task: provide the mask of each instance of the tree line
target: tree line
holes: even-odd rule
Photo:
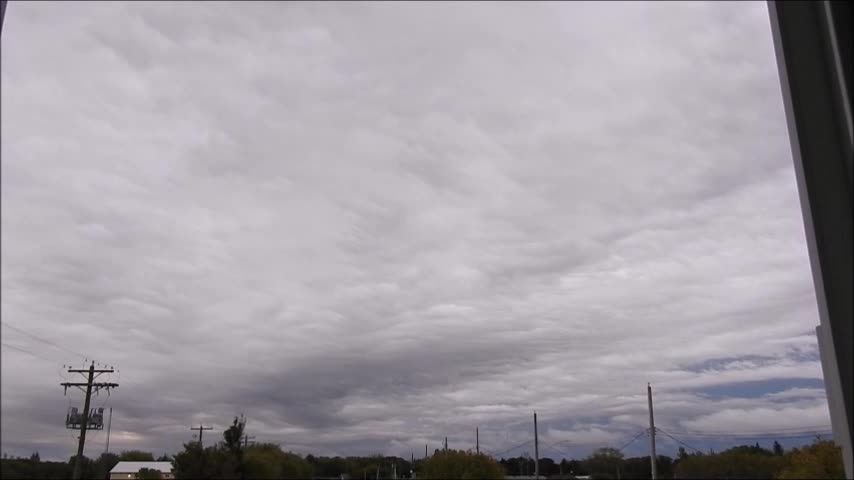
[[[183,450],[171,457],[166,455],[156,458],[151,453],[133,450],[118,454],[104,453],[94,460],[83,458],[83,477],[89,479],[109,479],[109,471],[120,461],[170,461],[176,479],[344,479],[412,478],[413,474],[419,479],[498,479],[507,476],[534,476],[534,460],[529,457],[502,458],[497,461],[487,455],[459,450],[436,450],[429,458],[412,461],[402,458],[377,455],[362,457],[329,457],[309,455],[303,456],[283,450],[277,444],[265,443],[249,444],[242,442],[245,426],[243,419],[236,418],[218,443],[204,448],[197,442],[184,443]],[[780,479],[813,478],[844,479],[841,450],[833,442],[816,439],[812,444],[786,451],[776,442],[771,450],[756,445],[737,446],[721,452],[688,452],[681,446],[675,458],[661,455],[657,457],[657,475],[663,479]],[[539,474],[551,479],[571,479],[581,475],[596,479],[631,479],[650,478],[650,456],[625,458],[620,450],[602,447],[583,459],[562,459],[558,462],[548,457],[539,459]],[[35,452],[30,458],[8,458],[4,453],[0,466],[0,479],[70,479],[75,458],[71,457],[68,462],[43,462]],[[160,478],[158,471],[141,471],[137,478]]]

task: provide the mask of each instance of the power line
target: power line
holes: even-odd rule
[[[561,450],[554,447],[554,444],[546,445],[545,444],[545,448],[561,455],[562,457],[567,458],[573,458],[571,457],[573,456],[566,452]]]
[[[64,351],[73,355],[78,356],[84,359],[91,359],[93,358],[81,353],[71,350],[51,341],[28,332],[7,322],[2,322],[2,326],[3,325],[25,335],[49,345]]]
[[[80,357],[87,361],[92,361],[97,365],[113,370],[113,366],[98,361],[91,356],[64,347],[52,341],[29,332],[19,327],[12,325],[7,322],[2,322],[3,325],[36,340],[52,346],[67,353]],[[133,386],[141,387],[141,385],[134,381],[130,381],[126,378],[122,378],[121,371],[115,370],[121,380],[125,383],[129,383]],[[22,351],[47,361],[53,361],[12,345],[4,344],[3,345]]]
[[[702,450],[696,448],[682,441],[665,431],[659,428],[655,430],[664,434],[675,441],[681,445],[698,452],[703,453]]]
[[[801,438],[818,434],[827,435],[832,434],[832,429],[822,430],[818,429],[816,430],[809,430],[785,432],[741,433],[726,433],[728,432],[714,433],[686,432],[676,432],[676,434],[694,438],[713,438],[736,439],[750,439]]]
[[[498,453],[492,456],[496,457],[499,457],[511,451],[526,445],[532,441],[532,439],[529,439],[524,442],[520,444],[507,449],[507,450]]]
[[[825,432],[833,428],[829,425],[818,425],[814,426],[793,427],[768,430],[761,432],[711,432],[691,431],[670,429],[675,432],[681,435],[690,436],[747,436],[758,435],[762,436],[769,435],[782,435],[794,433]]]
[[[58,363],[53,360],[47,358],[37,354],[33,352],[17,346],[5,343],[0,343],[2,346],[13,349],[15,350],[32,356],[52,363]]]
[[[648,429],[644,429],[622,446],[620,448],[616,449],[621,452],[626,448],[632,443],[643,435],[647,433]]]

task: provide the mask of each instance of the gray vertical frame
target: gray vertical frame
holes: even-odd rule
[[[2,34],[3,20],[4,22],[7,1],[5,0],[0,0],[0,34]]]
[[[850,8],[843,2],[769,1],[768,6],[777,61],[818,307],[820,325],[817,330],[835,440],[842,448],[847,478],[854,478],[852,458],[852,354],[854,313],[852,307],[853,278],[852,261],[852,131],[850,100],[850,65],[851,52],[850,37],[851,25]]]

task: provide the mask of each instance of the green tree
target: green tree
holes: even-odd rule
[[[229,450],[237,452],[242,450],[242,438],[244,434],[245,426],[245,419],[242,417],[235,417],[232,424],[223,434],[225,445]]]
[[[289,452],[283,452],[277,444],[256,444],[246,449],[244,453],[245,468],[247,477],[252,478],[308,478],[312,476],[312,467],[308,462],[297,455]]]
[[[467,451],[446,450],[425,460],[422,464],[422,472],[418,476],[433,479],[497,479],[504,478],[504,469],[493,459],[483,454],[477,454]]]
[[[93,478],[103,479],[109,477],[109,473],[112,469],[119,461],[119,456],[113,453],[104,452],[94,462],[92,466]]]
[[[184,445],[184,450],[175,455],[172,463],[175,477],[179,479],[198,479],[220,477],[227,478],[231,476],[223,474],[222,468],[223,456],[220,446],[215,446],[206,448],[202,448],[198,442],[191,442]]]
[[[592,454],[583,460],[584,468],[592,476],[599,478],[616,478],[618,470],[622,467],[623,461],[623,454],[617,449],[607,447],[595,450]]]
[[[146,452],[138,450],[129,450],[123,451],[119,454],[119,461],[134,461],[138,462],[145,461],[154,461],[154,457],[151,452]]]
[[[137,479],[148,480],[159,480],[163,478],[162,472],[155,469],[143,468],[138,471],[137,475]]]
[[[806,478],[841,479],[845,477],[841,453],[841,449],[831,441],[818,441],[799,450],[795,450],[786,455],[784,467],[780,471],[776,478],[783,479],[802,479]]]
[[[690,479],[695,478],[723,478],[762,479],[773,478],[784,464],[784,457],[774,456],[772,452],[757,446],[740,446],[729,449],[717,454],[711,453],[707,455],[690,455],[677,463],[674,469],[674,474],[676,478]]]
[[[778,456],[782,456],[784,454],[784,450],[780,443],[779,442],[775,440],[773,446],[773,454]]]

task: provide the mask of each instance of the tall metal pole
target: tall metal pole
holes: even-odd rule
[[[86,432],[87,430],[89,418],[89,412],[93,380],[94,378],[94,360],[90,366],[88,373],[88,377],[86,393],[84,404],[84,408],[82,417],[81,430],[79,438],[77,454],[75,461],[73,473],[73,479],[78,480],[82,477],[82,458],[84,450]]]
[[[651,475],[652,480],[657,480],[657,461],[655,442],[655,431],[653,409],[652,390],[650,385],[648,382],[648,397],[649,417],[650,449]]]
[[[109,453],[109,447],[110,437],[111,427],[112,407],[110,407],[110,410],[108,422],[108,429],[106,443],[105,453]]]
[[[535,478],[539,480],[539,469],[538,448],[538,438],[537,419],[537,415],[534,411],[534,445],[535,467]]]

